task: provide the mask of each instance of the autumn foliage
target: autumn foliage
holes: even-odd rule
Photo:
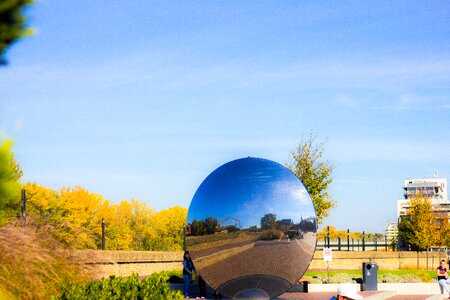
[[[157,212],[148,207],[145,203],[133,199],[129,201],[122,201],[118,204],[112,203],[98,194],[90,192],[82,187],[77,186],[72,188],[64,187],[57,191],[34,183],[24,185],[27,196],[27,215],[35,221],[38,227],[44,227],[64,246],[76,249],[101,249],[101,220],[104,219],[106,227],[105,234],[106,241],[105,245],[106,249],[115,250],[181,250],[183,241],[183,227],[187,214],[187,209],[177,206]]]
[[[329,237],[331,240],[335,240],[339,237],[343,239],[347,239],[347,230],[339,230],[334,226],[324,226],[321,232],[318,232],[318,239],[320,240],[324,240],[328,235],[328,231],[329,233]],[[361,232],[349,232],[349,238],[352,239],[358,240],[363,238],[363,233]],[[379,238],[383,238],[385,237],[381,234],[373,233],[364,233],[364,237],[367,239]]]
[[[410,200],[409,207],[406,215],[401,216],[399,227],[399,237],[401,242],[410,246],[412,250],[418,250],[420,251],[429,249],[433,247],[450,247],[450,227],[449,218],[445,211],[440,211],[433,208],[433,204],[429,198],[425,197],[421,194],[419,194]]]

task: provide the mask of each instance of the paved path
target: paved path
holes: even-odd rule
[[[448,299],[445,297],[440,297],[437,295],[392,295],[392,293],[388,293],[379,291],[375,292],[359,292],[365,299],[370,300],[420,300],[443,299]],[[283,300],[292,300],[296,299],[301,300],[327,300],[336,295],[336,293],[330,292],[318,292],[314,293],[285,293],[276,299]]]
[[[366,300],[431,300],[448,299],[444,296],[434,295],[394,295],[388,296],[381,292],[359,292],[364,298]],[[317,293],[290,293],[284,294],[275,299],[278,300],[327,300],[336,295],[335,293],[327,292],[319,292]],[[212,300],[215,298],[207,298]],[[195,299],[194,297],[190,299]]]
[[[277,298],[278,299],[282,300],[287,299],[291,300],[295,299],[308,300],[327,300],[336,295],[336,292],[318,292],[314,293],[286,293]],[[360,293],[363,297],[367,297],[378,293],[380,292],[365,291],[364,292],[360,292]]]

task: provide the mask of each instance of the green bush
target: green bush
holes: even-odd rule
[[[11,150],[12,145],[12,141],[8,140],[4,140],[0,135],[0,225],[4,225],[12,217],[16,217],[20,209],[20,190],[21,186],[18,180],[21,175],[20,166],[17,165],[14,159],[14,156]],[[3,30],[0,27],[0,32]],[[0,47],[1,49],[1,42]]]
[[[340,274],[336,274],[331,277],[330,278],[330,283],[343,283],[350,282],[354,281],[353,276],[350,275],[345,273],[338,273]],[[326,283],[327,282],[327,278],[324,278],[324,282],[322,283]],[[353,282],[356,283],[356,282],[357,281]]]
[[[183,296],[180,291],[175,291],[171,290],[167,281],[169,277],[167,273],[156,273],[142,280],[138,279],[138,273],[126,278],[122,277],[111,276],[107,279],[97,280],[92,280],[83,285],[77,285],[69,284],[63,287],[61,295],[53,298],[56,299],[67,300],[72,299],[81,300],[96,299],[100,300],[115,299],[153,299],[157,300],[174,299],[183,299]]]

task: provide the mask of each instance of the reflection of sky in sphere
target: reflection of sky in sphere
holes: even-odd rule
[[[289,219],[298,224],[302,219],[315,218],[315,211],[310,197],[302,183],[290,170],[279,164],[269,160],[249,157],[232,161],[223,165],[211,173],[202,183],[196,192],[189,208],[188,223],[191,223],[194,219],[201,220],[211,216],[219,220],[224,220],[228,218],[239,219],[242,229],[254,226],[260,227],[261,216],[271,213],[276,214],[277,220]],[[220,225],[236,224],[233,219]]]

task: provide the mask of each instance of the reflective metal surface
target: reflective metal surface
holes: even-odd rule
[[[249,291],[258,290],[272,298],[282,294],[301,278],[311,262],[316,244],[316,232],[317,226],[315,209],[308,193],[300,180],[288,168],[269,160],[249,157],[232,161],[223,165],[211,173],[202,183],[195,194],[189,208],[187,222],[187,248],[190,252],[198,271],[210,286],[225,296],[238,298]]]

